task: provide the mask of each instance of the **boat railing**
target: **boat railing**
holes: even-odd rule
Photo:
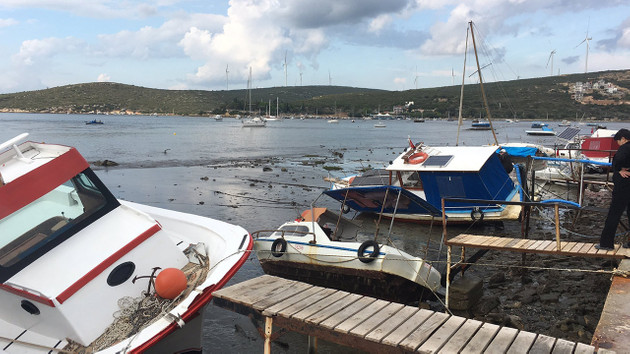
[[[263,237],[267,235],[271,237],[272,236],[276,235],[283,239],[287,236],[299,236],[299,237],[312,235],[313,239],[308,242],[311,244],[316,244],[316,236],[314,232],[310,231],[306,232],[307,231],[291,230],[273,229],[271,230],[260,230],[252,232],[252,238],[257,239]]]

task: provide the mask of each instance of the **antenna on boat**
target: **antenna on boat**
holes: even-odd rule
[[[499,145],[497,137],[492,125],[491,116],[484,89],[483,84],[481,69],[479,63],[474,33],[473,28],[473,23],[471,20],[469,23],[470,27],[470,31],[474,49],[479,79],[480,87],[483,99],[484,105],[487,115],[487,117],[496,145]]]

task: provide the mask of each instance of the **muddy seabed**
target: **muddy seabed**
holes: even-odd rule
[[[501,251],[490,251],[475,265],[468,270],[464,276],[473,276],[481,278],[484,284],[484,295],[475,307],[467,311],[455,311],[454,315],[460,315],[478,320],[578,342],[590,344],[608,293],[612,276],[610,272],[617,267],[618,262],[599,258],[586,258],[546,255],[525,254]],[[565,211],[561,217],[562,228],[570,230],[576,234],[562,230],[562,241],[598,242],[610,198],[610,190],[594,188],[586,190],[584,205],[600,208],[600,212],[582,212],[577,219],[574,211]],[[555,240],[555,230],[553,224],[553,208],[545,212],[533,213],[529,238]],[[505,223],[502,229],[489,230],[486,226],[484,234],[518,234],[520,230],[520,223],[509,224]],[[459,250],[453,250],[454,259],[459,257]],[[467,249],[466,253],[469,257],[475,250]]]

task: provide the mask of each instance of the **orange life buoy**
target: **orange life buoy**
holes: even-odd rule
[[[424,152],[417,152],[408,157],[408,161],[409,163],[414,164],[419,164],[423,162],[427,159],[428,156],[429,155]]]

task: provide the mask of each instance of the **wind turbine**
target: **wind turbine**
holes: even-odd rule
[[[593,38],[588,36],[588,31],[589,25],[587,25],[587,29],[585,39],[576,46],[575,48],[579,47],[582,43],[586,42],[586,48],[585,67],[585,73],[589,72],[588,71],[588,63],[589,45],[589,41]]]
[[[226,90],[229,90],[229,64],[226,64]]]
[[[329,82],[329,86],[332,86],[332,79],[331,74],[329,69],[328,74]]]
[[[285,51],[284,62],[285,79],[285,87],[288,86],[287,79],[288,81],[287,70],[287,51]]]
[[[417,66],[416,67],[415,77],[414,80],[415,88],[417,91],[418,87],[418,81]]]
[[[550,72],[550,76],[553,76],[553,57],[556,53],[556,51],[555,49],[551,51],[548,59],[546,67],[549,67],[550,62],[551,63]]]

